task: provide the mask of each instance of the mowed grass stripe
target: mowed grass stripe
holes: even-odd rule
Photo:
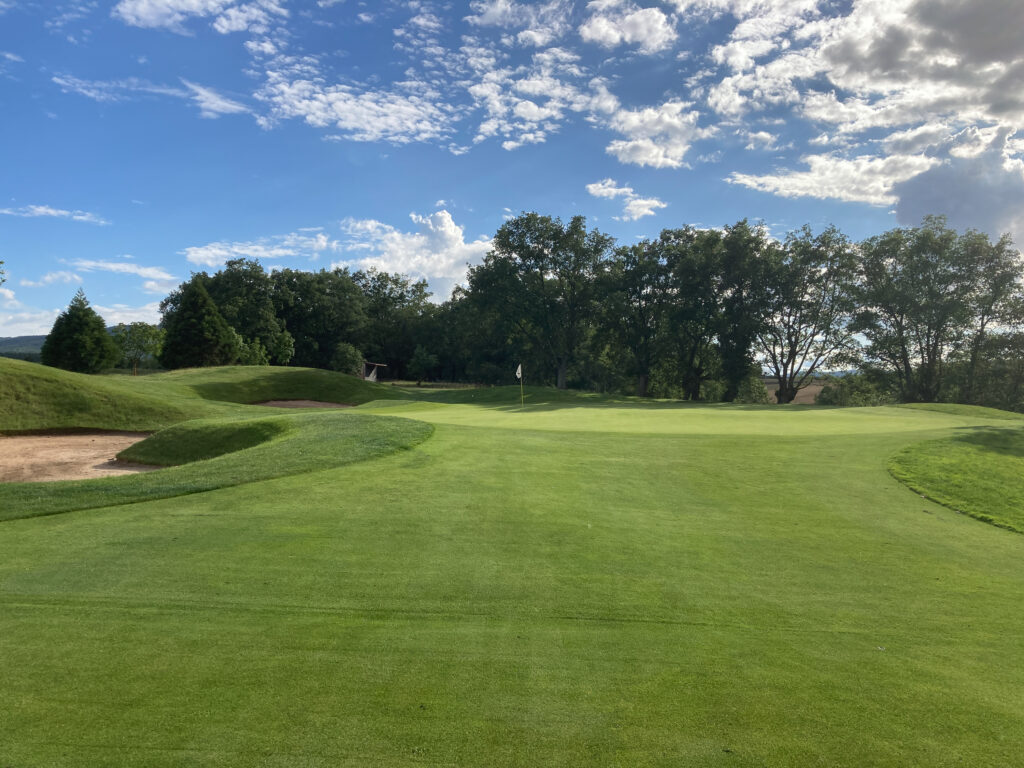
[[[478,428],[440,424],[433,438],[410,451],[338,469],[153,503],[6,524],[0,588],[11,603],[37,596],[150,602],[154,606],[84,612],[79,607],[6,610],[0,649],[11,667],[12,719],[0,728],[0,758],[36,764],[93,765],[99,752],[59,755],[46,744],[58,720],[64,743],[133,743],[135,751],[104,756],[108,764],[182,764],[166,750],[208,748],[207,765],[433,764],[478,765],[1010,765],[1024,747],[1020,666],[1006,663],[1021,652],[1021,537],[954,514],[911,494],[885,473],[886,459],[895,449],[963,423],[908,411],[919,431],[896,418],[893,432],[829,437],[824,421],[810,437],[766,436],[635,435],[602,432],[589,411],[577,410],[573,431],[507,429],[500,423],[507,413],[480,411]],[[161,600],[251,605],[253,610],[161,610]],[[301,606],[270,616],[259,605]],[[77,694],[89,706],[67,707]]]

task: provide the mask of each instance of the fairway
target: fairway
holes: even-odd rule
[[[199,422],[172,427],[147,450],[166,456],[175,434],[198,446],[208,435],[241,435],[238,452],[132,478],[85,481],[91,499],[113,488],[119,505],[62,510],[4,488],[0,501],[0,767],[51,766],[1017,766],[1024,751],[1024,536],[962,515],[910,491],[888,473],[889,458],[912,445],[1020,425],[983,409],[767,407],[649,403],[531,390],[522,410],[517,388],[436,393],[428,403],[405,391],[334,386],[329,376],[307,381],[272,370],[236,369],[225,372],[183,372],[101,384],[103,392],[136,392],[141,415],[120,414],[110,428],[157,428],[180,422],[191,407]],[[352,409],[283,415],[237,403],[297,397],[364,404]],[[44,426],[42,413],[18,415],[19,428]],[[38,504],[42,516],[19,518],[15,504]],[[174,495],[190,482],[212,490]],[[280,458],[291,443],[301,455]]]

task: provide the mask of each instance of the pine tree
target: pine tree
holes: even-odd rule
[[[166,311],[162,320],[166,334],[159,360],[165,368],[201,367],[232,364],[237,360],[239,352],[239,338],[221,315],[201,280],[193,280],[183,285],[173,308]]]
[[[79,289],[66,310],[58,316],[41,349],[41,361],[47,365],[81,373],[93,373],[114,366],[120,358],[120,350],[106,329],[104,321],[89,305],[83,291]]]

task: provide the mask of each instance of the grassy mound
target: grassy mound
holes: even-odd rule
[[[290,430],[291,424],[287,418],[279,417],[226,422],[222,420],[194,420],[169,427],[119,453],[118,458],[127,461],[163,466],[174,466],[213,458],[253,447],[285,434]]]
[[[972,418],[980,418],[1013,421],[1024,421],[1024,414],[982,406],[948,403],[914,403],[912,404],[903,404],[897,407],[926,411],[931,411],[949,415],[964,416]]]
[[[1024,532],[1024,431],[1016,429],[999,429],[987,428],[952,437],[914,444],[896,453],[889,462],[890,473],[916,492],[943,505],[983,521],[1018,532]]]
[[[123,377],[89,376],[65,371],[33,363],[0,358],[0,431],[7,432],[85,428],[137,431],[156,429],[190,418],[217,413],[216,407],[172,391],[146,391],[136,385],[136,381]]]
[[[248,421],[234,420],[192,422],[164,431],[122,453],[123,458],[149,463],[178,465],[157,472],[91,480],[50,483],[0,483],[0,521],[39,516],[185,495],[263,480],[327,469],[387,454],[416,445],[431,435],[433,427],[423,422],[370,415],[319,412],[290,414]],[[224,437],[234,452],[225,453],[217,440]],[[198,461],[194,460],[220,452],[216,457]]]
[[[186,369],[147,376],[143,384],[157,388],[182,387],[206,400],[234,403],[253,403],[271,400],[304,399],[355,405],[375,400],[403,398],[408,396],[396,388],[366,381],[340,373],[317,369],[262,366],[258,367],[230,366],[199,369]]]

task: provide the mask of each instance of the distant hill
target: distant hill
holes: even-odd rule
[[[33,335],[31,336],[5,337],[0,338],[0,355],[5,356],[17,355],[18,356],[29,354],[34,355],[38,355],[47,335]]]

